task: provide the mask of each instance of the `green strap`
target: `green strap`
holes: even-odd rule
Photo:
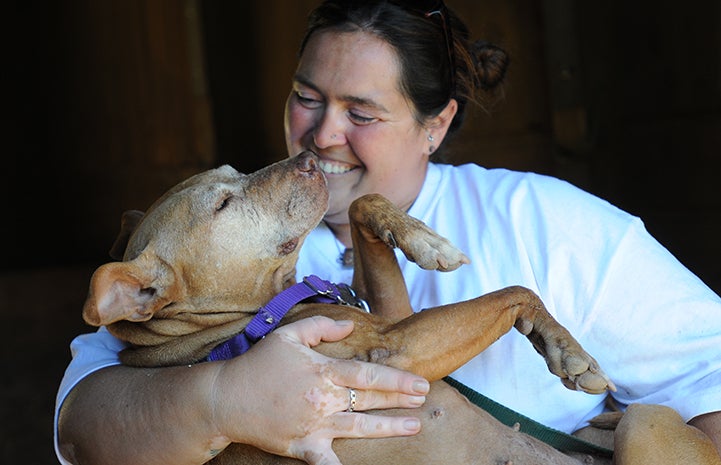
[[[609,457],[613,456],[613,451],[544,425],[486,397],[467,386],[447,376],[444,381],[459,391],[472,402],[490,414],[502,423],[510,427],[519,424],[521,431],[544,442],[561,451],[568,452],[577,452]]]

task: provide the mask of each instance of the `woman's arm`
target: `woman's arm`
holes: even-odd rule
[[[61,407],[58,426],[60,451],[66,459],[75,464],[173,463],[184,464],[204,463],[212,457],[212,450],[225,447],[222,443],[214,443],[215,436],[207,419],[202,377],[211,376],[214,370],[208,365],[198,365],[192,368],[140,369],[118,366],[105,368],[90,375],[74,387]]]
[[[247,443],[276,454],[299,458],[314,464],[340,464],[331,448],[333,437],[382,437],[411,435],[418,432],[421,423],[413,417],[387,417],[345,412],[348,406],[348,386],[358,390],[356,410],[421,406],[429,384],[420,377],[383,366],[359,362],[330,359],[310,349],[322,340],[340,340],[351,332],[353,324],[317,317],[300,321],[278,329],[241,357],[227,361],[158,369],[142,369],[117,366],[106,368],[92,374],[78,384],[63,403],[59,418],[59,440],[61,453],[75,464],[203,464],[233,442]]]

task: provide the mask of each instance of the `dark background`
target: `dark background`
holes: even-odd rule
[[[281,115],[306,14],[316,1],[275,0],[228,2],[208,0],[75,0],[63,2],[12,2],[7,18],[3,74],[10,83],[5,93],[3,195],[2,259],[0,263],[0,308],[2,312],[2,463],[54,464],[51,427],[55,392],[69,357],[68,344],[74,335],[93,330],[83,324],[79,314],[92,270],[106,260],[123,210],[146,207],[168,187],[191,174],[227,162],[246,173],[285,156]],[[651,232],[715,291],[721,291],[721,91],[721,3],[716,0],[594,3],[566,0],[449,0],[448,4],[466,18],[475,37],[488,39],[510,51],[512,62],[503,100],[487,112],[475,111],[451,148],[451,161],[535,171],[561,177],[641,217]]]

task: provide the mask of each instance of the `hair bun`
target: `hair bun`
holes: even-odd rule
[[[483,90],[489,90],[494,88],[502,82],[505,76],[510,60],[509,55],[501,48],[486,41],[479,40],[472,44],[470,50],[471,56],[475,65],[478,83]]]

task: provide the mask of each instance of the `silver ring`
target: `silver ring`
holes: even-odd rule
[[[349,403],[348,407],[346,411],[348,412],[352,412],[355,410],[357,397],[355,390],[352,388],[348,388],[349,390]]]

